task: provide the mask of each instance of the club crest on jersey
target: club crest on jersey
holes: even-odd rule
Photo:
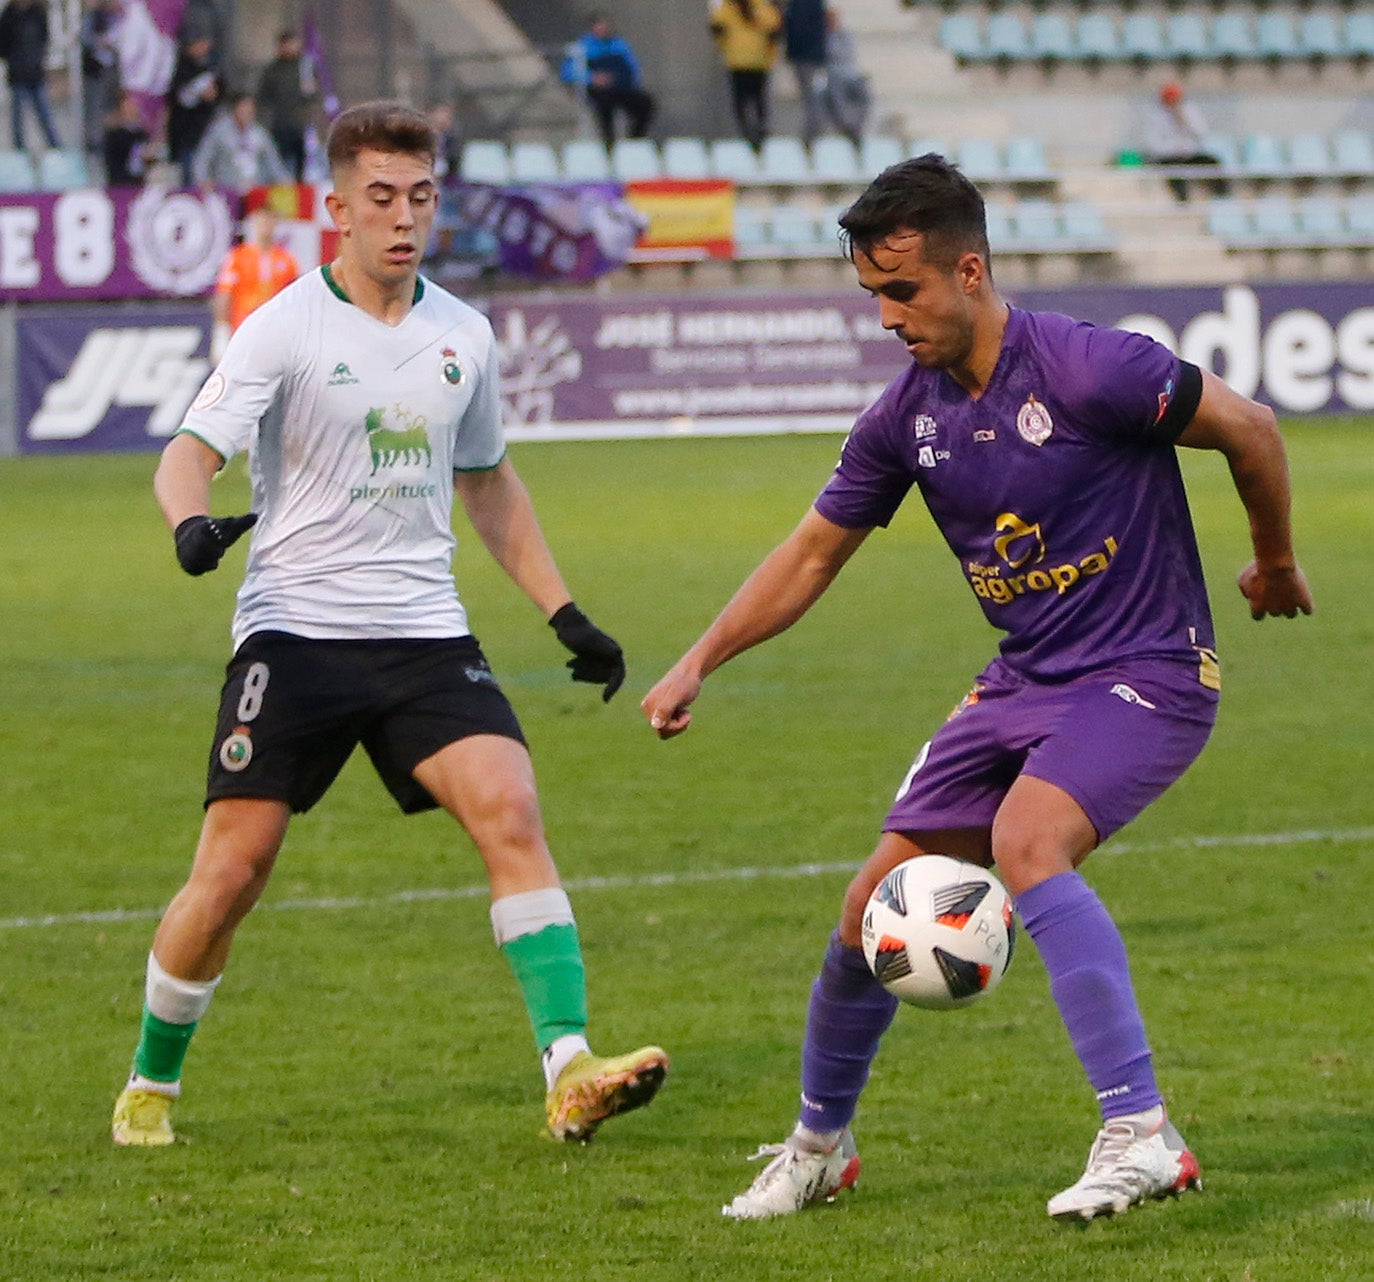
[[[219,758],[221,766],[227,771],[236,773],[244,770],[252,760],[253,746],[251,738],[245,729],[241,727],[225,738],[220,747]]]
[[[1050,437],[1053,431],[1053,422],[1046,406],[1037,400],[1033,395],[1029,395],[1017,414],[1016,426],[1021,437],[1033,445],[1040,446]]]
[[[456,352],[451,348],[445,347],[441,353],[441,376],[444,382],[451,386],[458,386],[463,381],[464,375],[463,369],[456,359]]]
[[[913,422],[913,431],[915,440],[920,441],[930,439],[937,434],[937,423],[930,415],[922,414],[916,416]]]

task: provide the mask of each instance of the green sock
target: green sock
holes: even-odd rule
[[[520,986],[538,1048],[541,1053],[559,1036],[584,1033],[587,1021],[587,1005],[585,975],[577,930],[575,924],[557,924],[508,940],[501,948]]]
[[[145,1005],[142,1017],[141,1035],[134,1057],[134,1072],[153,1081],[172,1083],[180,1080],[183,1062],[197,1023],[173,1024],[162,1020],[151,1013]]]

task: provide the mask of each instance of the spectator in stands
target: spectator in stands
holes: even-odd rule
[[[435,177],[441,182],[447,177],[459,178],[461,169],[461,137],[455,125],[455,113],[452,104],[443,101],[430,108],[428,117],[436,136]]]
[[[114,40],[115,26],[121,14],[120,0],[86,0],[82,15],[79,36],[81,57],[83,128],[84,148],[92,155],[100,155],[110,114],[118,111],[120,94],[118,55]]]
[[[193,177],[195,184],[203,188],[218,187],[240,192],[259,185],[289,182],[291,178],[266,130],[257,122],[255,100],[252,94],[240,93],[234,96],[230,110],[219,115],[210,126],[196,150],[193,159]]]
[[[1207,128],[1206,122],[1199,108],[1185,97],[1182,87],[1172,81],[1161,88],[1158,101],[1147,122],[1144,152],[1147,163],[1164,166],[1217,166],[1219,159],[1205,149],[1204,138]],[[1176,199],[1181,202],[1188,200],[1188,186],[1185,178],[1174,176],[1167,179]]]
[[[131,93],[121,93],[118,107],[109,116],[103,137],[103,153],[107,186],[142,186],[147,178],[149,135],[137,97]]]
[[[858,145],[862,139],[871,105],[871,91],[869,77],[861,70],[854,37],[842,24],[838,11],[832,7],[826,10],[826,51],[824,103],[830,118],[839,132]]]
[[[223,93],[213,41],[207,36],[199,35],[183,44],[179,50],[167,98],[168,113],[166,130],[169,158],[180,168],[182,185],[190,186],[194,183],[193,164],[194,156],[212,120]]]
[[[785,56],[796,77],[803,105],[803,139],[809,145],[823,131],[825,112],[824,93],[826,77],[827,36],[824,0],[788,0],[784,17]]]
[[[264,68],[259,84],[256,101],[259,118],[269,133],[282,160],[296,181],[302,180],[306,155],[306,134],[313,108],[319,96],[313,65],[304,52],[301,36],[293,28],[279,32],[275,58]]]
[[[655,113],[655,100],[643,87],[641,69],[632,48],[624,38],[613,33],[609,16],[599,12],[591,14],[587,32],[570,46],[560,71],[561,79],[584,95],[596,117],[604,144],[610,150],[616,138],[615,116],[619,113],[626,114],[628,135],[633,138],[644,138]]]
[[[60,146],[47,96],[46,83],[46,63],[49,41],[49,27],[46,0],[11,0],[0,14],[0,59],[6,63],[9,84],[13,146],[17,151],[24,148],[23,116],[25,108],[33,113],[49,149]]]
[[[277,241],[278,217],[265,199],[255,201],[250,198],[246,203],[245,232],[243,240],[231,249],[221,266],[212,300],[213,323],[210,350],[211,360],[218,364],[230,336],[250,313],[281,291],[299,275],[299,267],[293,255]]]
[[[711,13],[711,30],[730,77],[733,109],[742,135],[756,151],[760,151],[768,130],[768,78],[777,56],[783,16],[771,0],[720,0]]]

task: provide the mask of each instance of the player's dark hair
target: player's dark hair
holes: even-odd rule
[[[943,157],[933,152],[903,161],[884,170],[839,218],[843,248],[852,261],[857,253],[871,259],[873,249],[894,233],[915,232],[924,236],[923,255],[928,262],[951,271],[964,253],[976,252],[990,265],[984,201],[973,183]]]
[[[404,103],[394,100],[373,100],[347,109],[335,119],[329,132],[326,150],[331,174],[355,163],[359,154],[365,150],[422,156],[432,163],[437,155],[437,136],[427,117]]]

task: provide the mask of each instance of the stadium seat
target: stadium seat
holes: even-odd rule
[[[865,176],[875,176],[883,170],[915,153],[906,150],[900,141],[890,136],[876,134],[863,137],[860,146],[860,164]]]
[[[671,137],[662,144],[663,171],[666,177],[687,180],[705,179],[712,176],[709,154],[705,142],[697,137]]]
[[[1341,29],[1335,14],[1325,11],[1305,13],[1300,19],[1297,36],[1299,52],[1304,56],[1316,59],[1337,59],[1345,53],[1345,45]]]
[[[1287,11],[1275,9],[1260,14],[1257,20],[1255,32],[1255,44],[1259,56],[1270,61],[1280,61],[1301,56],[1301,49],[1293,16]]]
[[[604,181],[611,177],[610,165],[604,146],[599,141],[580,139],[565,143],[562,149],[561,166],[564,177],[569,181]]]
[[[1108,13],[1094,11],[1085,14],[1079,19],[1076,28],[1076,47],[1079,58],[1090,63],[1100,61],[1105,62],[1116,61],[1121,55],[1120,41],[1114,21]]]
[[[1230,199],[1215,199],[1208,202],[1206,210],[1206,224],[1208,233],[1230,244],[1243,244],[1253,239],[1248,214],[1241,201]]]
[[[460,172],[463,179],[470,182],[500,184],[511,182],[510,159],[505,144],[499,141],[473,140],[464,144],[460,161]]]
[[[960,62],[975,62],[984,60],[985,50],[981,33],[976,19],[971,13],[953,13],[942,20],[940,27],[939,38],[941,46],[948,51]]]
[[[1133,12],[1125,17],[1121,30],[1120,47],[1124,58],[1140,63],[1151,63],[1164,60],[1167,56],[1164,29],[1160,19],[1152,13]]]
[[[1299,239],[1297,221],[1293,202],[1284,197],[1266,197],[1255,202],[1252,213],[1254,229],[1258,240],[1269,246],[1282,246],[1292,244]]]
[[[1322,177],[1331,174],[1334,168],[1331,152],[1325,137],[1314,133],[1305,133],[1294,136],[1287,144],[1287,168],[1290,175],[1305,177]]]
[[[510,176],[517,183],[539,183],[558,182],[561,177],[558,159],[552,146],[543,142],[516,142],[510,149]]]
[[[1231,136],[1220,134],[1209,134],[1203,138],[1203,151],[1217,159],[1222,169],[1235,173],[1241,169],[1240,157],[1236,142]]]
[[[1056,207],[1049,201],[1032,200],[1021,202],[1012,207],[1012,220],[1016,243],[1022,250],[1039,252],[1052,251],[1064,247]]]
[[[1020,137],[1009,139],[1006,145],[1004,171],[1008,178],[1021,181],[1049,181],[1054,177],[1046,158],[1042,141],[1036,137]]]
[[[37,179],[32,162],[28,154],[22,151],[0,151],[0,191],[14,192],[33,191],[37,186]]]
[[[741,182],[756,182],[760,175],[759,158],[750,145],[742,139],[716,139],[709,144],[711,176]]]
[[[1039,13],[1032,18],[1030,32],[1030,46],[1033,54],[1041,60],[1050,63],[1073,60],[1076,55],[1073,29],[1068,18],[1063,13]]]
[[[1018,15],[1007,11],[999,11],[992,14],[988,21],[985,45],[987,57],[996,61],[1015,62],[1023,61],[1033,56],[1026,27]]]
[[[613,146],[610,160],[613,177],[622,182],[656,179],[662,177],[663,167],[657,144],[651,139],[627,139],[618,139]]]
[[[1169,15],[1165,25],[1165,45],[1168,55],[1185,63],[1206,60],[1211,54],[1211,44],[1206,22],[1200,14],[1193,12],[1182,12]]]
[[[767,138],[758,157],[760,178],[765,182],[776,186],[803,185],[812,181],[811,161],[801,140],[794,136],[781,135]]]
[[[1365,8],[1348,14],[1346,24],[1343,44],[1346,55],[1358,59],[1366,59],[1374,57],[1374,13]]]
[[[38,182],[40,187],[46,190],[68,190],[86,186],[88,182],[88,173],[84,155],[79,149],[49,149],[40,156],[38,168]]]
[[[1257,52],[1248,16],[1243,12],[1223,10],[1213,20],[1210,45],[1213,56],[1233,60],[1243,60],[1255,57]]]
[[[1344,207],[1344,221],[1349,240],[1353,243],[1365,246],[1374,246],[1374,197],[1366,196],[1358,196],[1349,198]]]
[[[1073,201],[1061,206],[1060,213],[1064,237],[1069,247],[1079,251],[1093,251],[1109,249],[1114,246],[1114,239],[1107,227],[1097,206],[1085,201]]]
[[[989,202],[985,207],[987,233],[990,250],[994,252],[1008,247],[1012,239],[1011,225],[1009,213],[1003,205]]]
[[[905,150],[902,154],[902,158],[920,156],[931,153],[948,158],[953,155],[953,151],[944,139],[933,137],[917,137],[908,140]]]
[[[1352,129],[1338,131],[1332,138],[1333,165],[1336,171],[1343,175],[1361,177],[1374,176],[1374,140],[1369,132]]]
[[[734,214],[734,236],[736,256],[743,258],[767,256],[771,251],[770,247],[769,222],[761,211],[736,203]]]
[[[851,184],[859,181],[862,175],[858,150],[850,139],[837,136],[824,136],[816,140],[811,147],[811,171],[815,181],[824,184]]]
[[[1340,205],[1334,198],[1313,196],[1299,202],[1296,209],[1298,232],[1304,241],[1317,246],[1336,246],[1346,241],[1347,235]]]
[[[958,167],[971,179],[976,182],[994,181],[1004,176],[1004,168],[998,144],[990,139],[982,138],[969,138],[960,145],[957,160]]]
[[[819,231],[817,215],[814,211],[796,205],[781,205],[774,210],[771,221],[771,242],[785,253],[795,257],[815,256],[834,249],[835,241],[823,242]]]
[[[1240,153],[1241,166],[1245,173],[1253,177],[1281,177],[1287,175],[1288,167],[1277,138],[1267,133],[1251,133],[1242,138]]]

